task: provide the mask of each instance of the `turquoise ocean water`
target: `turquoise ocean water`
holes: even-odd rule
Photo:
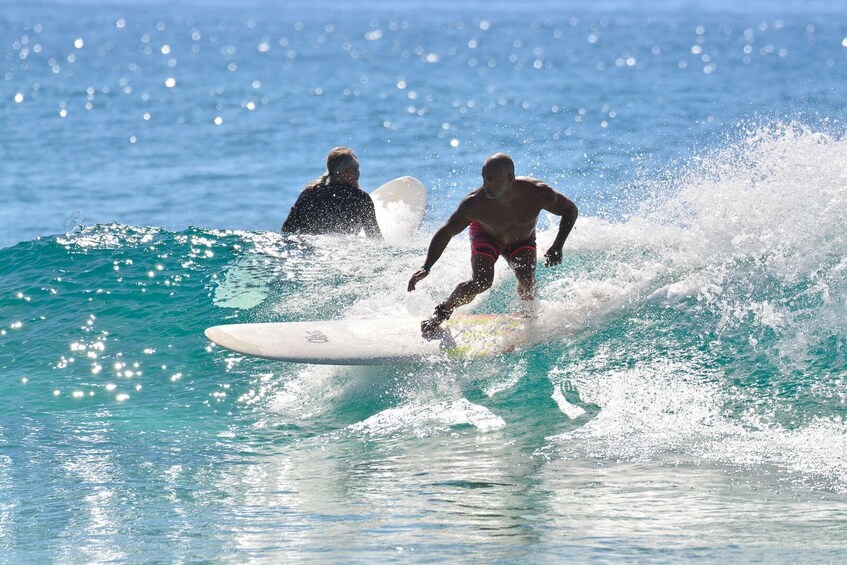
[[[236,9],[221,2],[0,1],[0,472],[0,562],[219,561],[697,561],[835,562],[847,560],[847,115],[847,10],[838,3],[600,2],[587,7],[503,2],[249,3]],[[464,194],[478,185],[482,160],[497,150],[512,154],[519,173],[545,179],[579,204],[581,215],[559,268],[539,268],[540,309],[558,338],[540,346],[477,362],[351,368],[283,364],[241,357],[210,345],[202,330],[221,323],[426,315],[469,272],[467,236],[458,236],[416,293],[404,292],[408,277],[422,260],[430,236]],[[275,233],[303,184],[321,174],[327,149],[344,144],[358,151],[364,189],[409,174],[425,183],[431,199],[422,232],[400,246],[332,237],[286,239]],[[502,313],[515,307],[515,283],[501,263],[493,289],[465,310]],[[538,236],[542,250],[554,239],[554,223],[543,216]]]

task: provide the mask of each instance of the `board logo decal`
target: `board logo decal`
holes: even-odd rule
[[[329,339],[324,333],[318,330],[313,331],[306,331],[307,335],[306,339],[311,343],[328,343]]]

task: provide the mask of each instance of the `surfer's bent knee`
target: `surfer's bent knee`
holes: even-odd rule
[[[473,290],[477,293],[486,292],[493,284],[493,278],[485,277],[487,278],[472,279],[469,284]]]

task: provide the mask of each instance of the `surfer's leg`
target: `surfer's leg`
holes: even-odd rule
[[[495,257],[487,254],[481,254],[475,253],[472,257],[472,278],[459,284],[447,300],[442,305],[451,312],[461,306],[469,303],[474,299],[476,295],[489,289],[493,285]]]
[[[493,283],[495,258],[491,255],[474,253],[472,257],[472,278],[459,284],[445,301],[437,306],[434,315],[421,323],[422,334],[426,337],[432,337],[442,322],[450,317],[455,309],[472,301],[476,295],[489,289]]]
[[[514,252],[508,259],[517,279],[518,284],[517,289],[519,295],[522,300],[532,300],[536,297],[537,287],[535,273],[537,261],[536,254],[536,249],[533,247],[522,247]]]

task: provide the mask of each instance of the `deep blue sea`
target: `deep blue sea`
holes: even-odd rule
[[[694,1],[506,2],[272,2],[0,0],[0,391],[0,562],[653,562],[847,562],[847,6],[840,2]],[[479,185],[482,160],[500,150],[514,157],[518,174],[544,179],[578,204],[581,213],[558,268],[539,267],[540,309],[559,331],[551,342],[483,361],[352,368],[286,364],[239,356],[212,345],[202,330],[221,323],[424,316],[470,273],[467,234],[456,237],[416,293],[406,293],[406,281],[423,260],[430,237],[465,194]],[[419,235],[399,245],[335,236],[284,238],[276,232],[303,185],[322,174],[329,148],[350,145],[360,157],[362,187],[370,191],[392,178],[412,174],[426,185],[431,200]],[[501,261],[493,288],[464,311],[506,313],[516,307],[515,279]],[[556,220],[544,215],[537,235],[542,253],[555,237]]]

